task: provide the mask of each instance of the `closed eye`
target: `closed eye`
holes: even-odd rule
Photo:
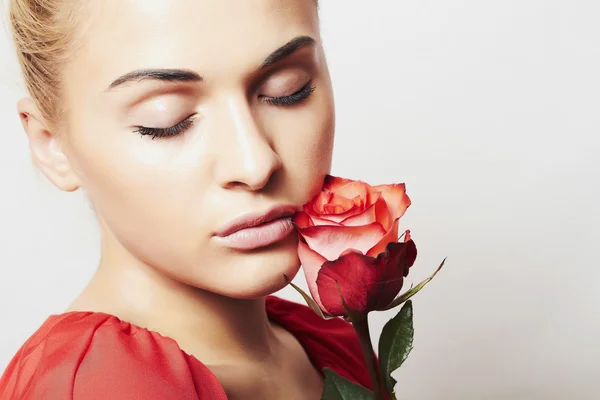
[[[138,133],[142,136],[150,136],[153,140],[157,138],[164,138],[176,136],[182,134],[193,126],[196,114],[192,114],[173,126],[165,128],[138,126],[135,127],[134,133]],[[260,95],[259,98],[266,103],[277,106],[290,106],[298,104],[309,97],[313,93],[316,88],[310,80],[306,85],[304,85],[301,89],[290,95],[275,97]]]
[[[142,136],[151,136],[153,140],[157,138],[172,137],[181,134],[189,129],[193,126],[196,114],[192,114],[173,126],[166,128],[158,128],[152,127],[136,126],[134,133],[138,133]]]
[[[270,104],[277,106],[289,106],[297,104],[309,97],[316,88],[310,80],[306,85],[296,92],[290,95],[278,97],[271,97],[262,95],[258,97],[263,101]]]

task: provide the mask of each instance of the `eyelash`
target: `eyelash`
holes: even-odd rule
[[[138,133],[142,136],[151,136],[152,139],[170,137],[178,135],[184,132],[193,126],[196,114],[192,114],[174,126],[167,128],[157,128],[138,126],[134,133]],[[271,105],[284,107],[297,104],[309,97],[315,89],[316,87],[309,81],[306,85],[296,92],[290,95],[278,97],[274,97],[260,96],[259,98],[263,101]]]
[[[291,106],[299,103],[309,97],[316,87],[309,81],[306,85],[296,92],[292,94],[287,96],[278,97],[274,97],[260,96],[261,100],[267,103],[277,106]]]
[[[194,118],[197,114],[192,114],[180,122],[173,126],[168,128],[154,128],[150,127],[138,126],[134,133],[138,133],[142,136],[151,136],[152,140],[157,138],[170,137],[178,135],[184,132],[192,126],[194,122]]]

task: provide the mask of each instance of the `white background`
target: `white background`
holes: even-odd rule
[[[596,1],[518,0],[388,0],[322,0],[323,33],[335,88],[338,122],[333,174],[379,183],[405,182],[413,202],[401,228],[410,227],[420,252],[408,283],[422,280],[448,255],[447,267],[414,300],[416,333],[415,348],[398,374],[400,398],[406,400],[561,399],[600,399],[600,320],[600,270],[598,193],[600,170],[598,129],[600,125],[600,3]],[[81,194],[62,194],[32,168],[27,144],[15,111],[15,102],[23,92],[15,59],[5,33],[0,35],[0,372],[20,345],[50,313],[61,312],[89,278],[97,262],[99,237],[93,217]],[[375,337],[391,314],[378,314],[371,319]],[[299,300],[295,293],[286,289],[282,296]]]

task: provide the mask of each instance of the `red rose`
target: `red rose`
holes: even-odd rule
[[[303,211],[294,215],[294,222],[299,233],[298,254],[313,298],[325,313],[334,316],[346,315],[340,296],[340,290],[349,309],[355,312],[365,314],[371,311],[381,309],[390,304],[402,288],[403,280],[416,258],[416,248],[407,230],[404,242],[398,243],[398,224],[411,202],[405,191],[405,184],[371,186],[366,183],[327,175],[321,193],[303,207]]]

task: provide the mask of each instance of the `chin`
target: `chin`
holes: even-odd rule
[[[244,252],[233,258],[229,274],[231,278],[226,286],[227,290],[220,293],[226,296],[241,299],[255,299],[270,295],[286,287],[285,274],[291,281],[300,270],[300,261],[297,255],[297,235],[291,235],[279,243],[263,248]]]

